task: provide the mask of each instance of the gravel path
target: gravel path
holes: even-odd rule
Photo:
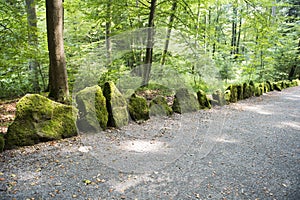
[[[109,130],[96,134],[83,134],[77,137],[54,142],[50,142],[3,152],[0,156],[0,199],[143,199],[290,199],[300,199],[300,87],[293,87],[280,92],[271,92],[260,97],[247,99],[221,108],[217,107],[210,110],[181,115],[176,115],[171,118],[154,118],[141,125],[132,124],[119,130]]]

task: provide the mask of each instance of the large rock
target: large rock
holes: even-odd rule
[[[134,121],[144,121],[149,119],[149,107],[148,107],[146,99],[142,97],[135,94],[135,93],[130,97],[128,105],[128,109],[131,117]]]
[[[129,117],[126,100],[117,88],[113,82],[106,82],[103,89],[103,93],[106,99],[107,110],[108,112],[108,126],[115,127],[119,128],[123,126],[128,125],[129,121]]]
[[[193,112],[199,110],[200,108],[199,103],[197,99],[194,94],[190,93],[187,88],[181,88],[176,92],[172,108],[174,112],[181,113]]]
[[[226,99],[225,101],[224,93],[220,90],[216,90],[212,95],[214,101],[212,101],[213,106],[218,105],[218,106],[222,106],[226,104]]]
[[[153,99],[151,100],[150,105],[150,116],[168,116],[172,115],[173,112],[171,108],[168,106],[166,98],[160,95],[158,95]]]
[[[209,99],[207,97],[206,93],[204,91],[200,90],[197,92],[197,96],[200,107],[200,109],[210,109],[211,107],[211,105]]]
[[[98,132],[106,129],[108,120],[108,114],[106,106],[106,100],[102,92],[102,88],[97,85],[94,85],[96,86],[86,88],[77,93],[76,98],[77,107],[79,111],[79,117],[77,121],[77,126],[79,130],[79,131],[86,132]]]
[[[9,126],[7,134],[5,136],[6,141],[5,144],[5,149],[10,149],[14,148],[18,146],[24,146],[36,144],[36,143],[65,138],[77,135],[76,122],[77,109],[76,109],[71,106],[58,103],[51,100],[43,96],[36,94],[27,94],[22,98],[18,101],[16,108],[16,117],[13,123]]]

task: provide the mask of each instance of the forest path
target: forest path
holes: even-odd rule
[[[85,135],[54,142],[50,142],[3,152],[0,156],[0,199],[149,199],[300,199],[300,86],[280,91],[271,92],[259,97],[254,97],[220,108],[177,116],[170,119],[154,119],[142,125],[133,124],[120,130],[109,130],[100,135]]]

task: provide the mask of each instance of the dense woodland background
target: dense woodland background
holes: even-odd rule
[[[99,81],[115,80],[125,71],[131,71],[142,62],[146,63],[155,62],[165,65],[172,64],[178,72],[190,77],[194,88],[205,88],[201,79],[201,71],[195,72],[193,67],[188,64],[184,58],[168,52],[168,48],[159,51],[154,48],[139,51],[133,50],[117,60],[113,60],[110,54],[112,42],[110,38],[129,31],[149,27],[166,27],[167,32],[175,30],[193,41],[218,69],[224,83],[238,83],[252,80],[259,81],[289,79],[300,78],[300,2],[296,0],[151,0],[64,0],[63,24],[64,34],[64,49],[65,53],[69,87],[72,92],[74,77],[81,65],[88,63],[95,64],[89,54],[97,48],[102,47],[106,48],[106,61],[107,70]],[[47,91],[49,79],[49,58],[47,38],[46,13],[46,4],[44,0],[0,0],[0,98],[9,98],[22,95],[29,92],[37,92]]]

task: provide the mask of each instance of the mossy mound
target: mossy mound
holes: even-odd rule
[[[197,96],[200,107],[200,109],[210,109],[211,107],[211,105],[209,99],[207,97],[206,93],[204,91],[200,90],[197,92]]]
[[[226,90],[224,93],[224,98],[226,102],[226,104],[229,104],[230,102],[231,91],[230,90]]]
[[[77,135],[76,122],[77,109],[76,109],[71,106],[66,105],[55,102],[43,96],[36,94],[27,94],[22,98],[18,101],[16,108],[16,117],[13,123],[9,126],[7,134],[5,136],[5,149],[11,149],[20,146],[24,146],[36,144],[36,143],[65,138]]]
[[[116,127],[118,128],[129,124],[129,116],[127,108],[127,104],[126,100],[117,88],[114,83],[110,81],[105,83],[103,89],[103,93],[106,99],[106,103],[108,114],[108,126],[112,127]]]
[[[262,95],[264,91],[264,90],[263,86],[260,84],[255,84],[254,96],[255,95],[257,97]]]
[[[153,99],[151,100],[150,105],[150,116],[168,116],[172,115],[173,112],[171,108],[168,106],[166,98],[164,96],[158,95]]]
[[[213,106],[216,105],[222,106],[226,104],[226,102],[224,94],[221,90],[216,90],[212,95],[214,101],[212,101],[212,104]]]
[[[77,93],[76,97],[76,101],[79,112],[79,118],[77,121],[77,126],[80,132],[81,131],[85,132],[98,131],[105,130],[107,126],[108,118],[108,114],[106,106],[106,100],[104,96],[103,95],[102,90],[99,86],[95,85],[96,86],[88,87],[86,88]]]
[[[184,113],[193,112],[199,110],[200,108],[198,101],[194,94],[190,93],[187,88],[181,88],[176,92],[172,108],[174,112],[179,113]]]
[[[270,81],[266,81],[266,85],[268,85],[269,91],[274,91],[274,89],[273,85]]]
[[[280,82],[274,82],[273,85],[274,90],[281,91],[282,91],[282,87]]]
[[[297,79],[291,81],[291,85],[292,87],[300,85],[299,84],[299,80],[295,80]]]
[[[0,154],[3,150],[5,145],[3,134],[0,134]]]
[[[238,98],[238,93],[237,86],[235,85],[231,85],[226,89],[229,90],[230,90],[230,95],[229,102],[233,103],[237,102]]]
[[[146,99],[142,97],[135,94],[134,94],[130,97],[128,105],[128,109],[131,117],[134,121],[144,121],[149,119],[149,107],[148,107]]]

